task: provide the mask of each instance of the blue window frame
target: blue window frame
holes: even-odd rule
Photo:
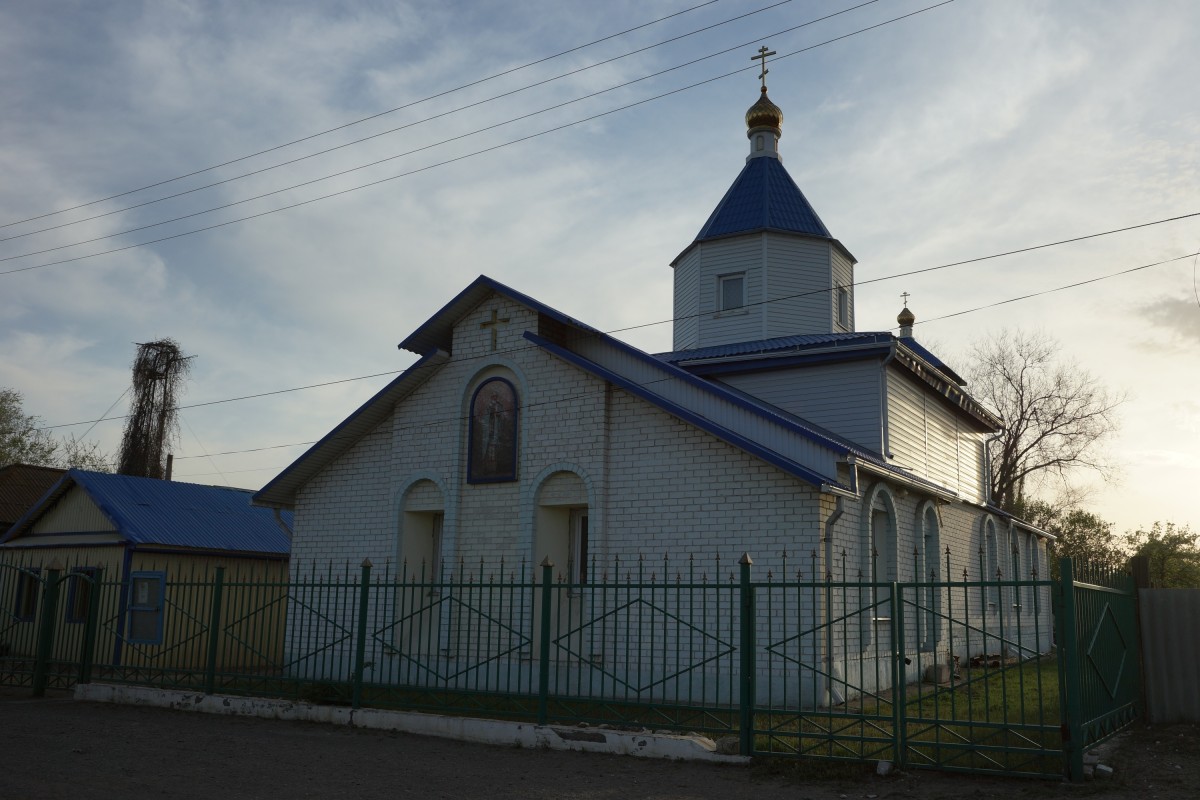
[[[150,644],[161,644],[163,635],[165,572],[136,572],[131,574],[129,592],[127,640],[131,643]]]
[[[33,621],[36,616],[41,584],[39,568],[25,568],[20,571],[16,586],[16,595],[14,599],[13,616],[18,621]]]
[[[89,609],[95,595],[95,579],[98,573],[98,569],[94,567],[79,567],[71,570],[65,615],[65,621],[69,623],[83,623],[87,621]]]

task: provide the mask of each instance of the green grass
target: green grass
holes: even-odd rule
[[[836,760],[902,760],[908,765],[1029,775],[1058,775],[1062,768],[1057,662],[1049,657],[995,667],[964,670],[949,685],[912,684],[900,696],[887,692],[861,697],[839,706],[800,712],[766,712],[758,714],[755,748],[764,753]],[[898,758],[896,736],[897,703],[902,703],[904,746],[903,759]]]

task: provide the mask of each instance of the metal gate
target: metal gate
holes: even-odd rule
[[[1140,643],[1137,608],[1137,590],[1132,576],[1116,570],[1074,563],[1069,559],[1062,559],[1056,613],[1061,656],[1059,662],[1063,691],[1064,719],[1062,733],[1068,773],[1073,780],[1083,779],[1083,759],[1085,752],[1137,719],[1141,713]]]
[[[1055,777],[1062,775],[1058,669],[1051,650],[1050,582],[1042,580],[885,583],[831,582],[755,584],[757,613],[756,684],[752,754],[886,761],[910,767]]]

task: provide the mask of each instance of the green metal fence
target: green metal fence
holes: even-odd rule
[[[869,583],[809,573],[755,576],[749,556],[738,563],[657,560],[593,564],[570,580],[551,565],[459,565],[436,576],[419,567],[293,568],[290,581],[266,582],[242,574],[164,575],[157,604],[138,596],[143,589],[95,571],[45,570],[0,559],[0,682],[40,690],[92,679],[216,693],[272,696],[316,702],[570,724],[581,723],[738,737],[741,752],[751,755],[892,761],[905,766],[1043,776],[1075,775],[1082,750],[1136,716],[1136,632],[1131,590],[1076,580],[1068,563],[1060,583],[1039,579],[938,580]],[[1058,642],[1085,642],[1084,650],[1052,653],[1051,597],[1057,607]],[[70,593],[66,586],[87,586],[86,594]]]

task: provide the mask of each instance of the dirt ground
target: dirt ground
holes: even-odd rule
[[[880,779],[870,769],[768,760],[748,767],[717,766],[616,756],[481,746],[433,738],[365,731],[310,723],[292,723],[125,706],[77,702],[64,695],[35,701],[25,692],[0,689],[0,796],[3,800],[170,798],[364,798],[574,798],[592,800],[651,798],[664,800],[750,798],[837,800],[856,798],[920,798],[924,800],[999,798],[1194,798],[1200,795],[1200,730],[1195,726],[1138,728],[1122,736],[1103,759],[1117,770],[1114,778],[1075,785],[1056,782],[964,776],[918,771]]]

